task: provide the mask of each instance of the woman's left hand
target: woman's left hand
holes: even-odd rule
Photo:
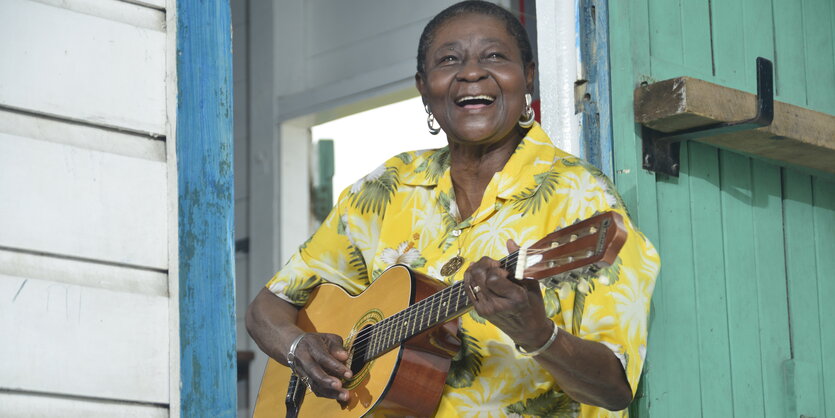
[[[553,329],[553,323],[546,315],[542,295],[538,281],[530,279],[515,280],[500,266],[499,262],[488,257],[484,257],[468,268],[464,275],[464,285],[477,313],[500,329],[522,347],[534,349],[541,346],[549,339]],[[510,239],[507,246],[511,253],[519,247]]]

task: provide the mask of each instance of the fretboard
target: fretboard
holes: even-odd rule
[[[364,359],[369,361],[387,352],[413,336],[457,317],[467,312],[472,306],[463,285],[463,280],[448,287],[371,326],[365,335],[368,339]],[[516,267],[517,251],[500,260],[501,267],[512,275]]]

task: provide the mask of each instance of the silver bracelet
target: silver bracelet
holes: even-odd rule
[[[289,366],[295,373],[295,359],[296,361],[295,351],[299,343],[308,333],[303,332],[294,339],[290,346],[289,352],[287,353],[286,358]]]
[[[551,335],[549,339],[539,348],[535,350],[528,352],[523,349],[519,344],[515,344],[515,348],[519,354],[525,357],[532,357],[536,356],[540,354],[546,350],[553,344],[557,337],[559,332],[559,328],[553,321],[553,330]]]

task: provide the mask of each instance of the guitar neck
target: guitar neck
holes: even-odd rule
[[[626,240],[627,233],[621,216],[615,212],[605,212],[553,232],[530,247],[515,251],[500,261],[500,265],[512,277],[544,280],[546,285],[552,287],[563,281],[576,281],[584,274],[596,271],[613,263]],[[392,349],[413,336],[462,315],[472,307],[462,282],[458,282],[361,331],[365,359],[369,361]]]
[[[473,307],[464,289],[463,280],[448,287],[371,326],[367,334],[368,346],[365,355],[366,360],[369,361],[387,352],[412,337],[433,327],[446,322],[464,314]],[[500,260],[501,267],[513,275],[516,265],[518,250]]]

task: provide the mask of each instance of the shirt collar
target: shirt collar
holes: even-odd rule
[[[550,169],[556,159],[570,156],[553,145],[550,139],[539,124],[535,123],[528,132],[502,170],[496,174],[491,182],[498,181],[498,196],[507,199],[534,183],[534,176]],[[444,177],[449,177],[450,167],[449,146],[438,149],[414,152],[413,169],[406,173],[402,173],[401,182],[408,185],[419,186],[437,186],[444,181]]]
[[[528,132],[501,171],[495,174],[486,188],[482,204],[473,216],[472,223],[477,223],[488,216],[494,210],[498,199],[507,200],[522,200],[528,197],[537,186],[537,176],[552,169],[556,161],[569,155],[555,146],[539,124],[535,123]],[[450,174],[450,162],[448,146],[435,150],[419,153],[413,163],[415,168],[403,176],[401,180],[404,184],[418,186],[437,187],[436,191],[447,203],[454,196]],[[449,207],[444,208],[449,211]]]

